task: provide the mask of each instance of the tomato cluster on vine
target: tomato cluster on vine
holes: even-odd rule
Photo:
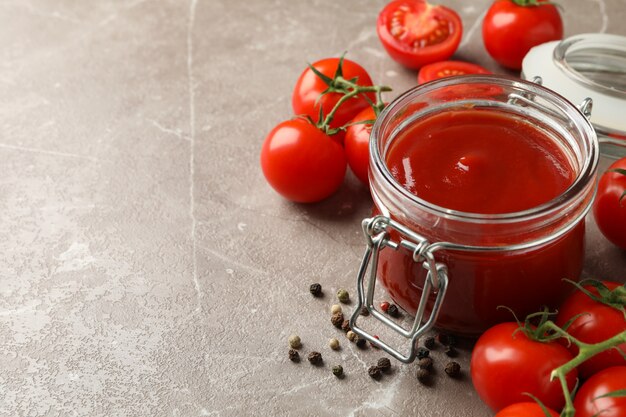
[[[370,76],[364,68],[355,62],[342,57],[323,59],[314,63],[302,72],[296,83],[292,98],[292,106],[296,117],[278,124],[267,136],[261,149],[261,167],[268,182],[279,194],[291,201],[305,203],[317,202],[328,197],[338,190],[342,183],[348,165],[362,183],[368,185],[369,150],[368,145],[372,123],[384,105],[381,96],[382,92],[392,90],[388,87],[373,85]]]

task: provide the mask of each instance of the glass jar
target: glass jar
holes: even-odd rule
[[[374,216],[362,222],[368,245],[359,273],[357,286],[358,305],[350,323],[356,332],[403,362],[414,360],[416,339],[432,326],[460,335],[476,335],[495,323],[512,319],[511,312],[497,307],[506,305],[520,317],[546,306],[556,306],[571,286],[562,279],[578,280],[582,269],[584,246],[584,218],[590,207],[595,191],[598,157],[597,138],[588,119],[592,101],[585,101],[580,110],[557,94],[535,83],[505,77],[480,75],[446,78],[417,87],[401,95],[383,111],[373,127],[370,142],[370,186],[374,204]],[[410,192],[393,177],[386,159],[397,138],[417,123],[440,113],[483,110],[494,111],[514,122],[527,123],[553,141],[566,156],[571,166],[573,182],[564,192],[546,203],[522,211],[500,214],[484,214],[458,211],[431,203]],[[365,305],[375,317],[411,340],[411,352],[407,356],[371,335],[357,325],[358,311]],[[403,329],[374,307],[373,294],[377,279],[384,286],[395,303],[416,317],[412,329]]]

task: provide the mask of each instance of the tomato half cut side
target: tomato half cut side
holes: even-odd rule
[[[454,76],[474,74],[491,74],[491,71],[476,64],[462,61],[444,61],[432,63],[425,66],[420,69],[417,80],[419,85],[426,82],[442,78]]]
[[[386,5],[379,14],[377,24],[377,32],[380,40],[389,55],[397,62],[411,69],[418,69],[427,64],[448,59],[456,50],[460,43],[462,35],[462,22],[458,14],[453,10],[443,6],[430,4],[423,0],[395,0]]]

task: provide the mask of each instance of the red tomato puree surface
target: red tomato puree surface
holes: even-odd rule
[[[429,202],[448,209],[483,214],[507,213],[526,210],[546,203],[564,192],[575,180],[575,172],[566,154],[545,131],[513,115],[493,110],[465,109],[439,113],[425,118],[404,129],[394,140],[387,153],[386,163],[395,179],[412,193]],[[584,246],[584,221],[561,237],[543,245],[513,252],[486,252],[440,251],[436,253],[437,260],[448,266],[449,286],[437,323],[438,327],[460,334],[475,335],[497,322],[513,320],[511,313],[497,306],[506,306],[514,310],[518,317],[540,310],[544,305],[555,306],[572,288],[562,278],[577,280],[581,272]],[[378,276],[394,301],[413,315],[416,311],[426,273],[421,263],[414,262],[408,250],[401,248],[397,250],[385,249],[380,252]],[[440,222],[417,227],[416,231],[429,239],[453,241],[459,237],[447,228],[445,219]],[[487,227],[477,223],[474,244],[483,245],[496,244]],[[549,234],[544,231],[536,231],[531,221],[528,232],[531,239]]]
[[[395,179],[409,191],[422,199],[445,208],[460,211],[485,214],[508,213],[529,209],[547,202],[561,194],[572,184],[575,176],[567,157],[554,141],[529,123],[496,111],[476,110],[462,110],[440,113],[412,126],[396,138],[387,155],[387,165]]]

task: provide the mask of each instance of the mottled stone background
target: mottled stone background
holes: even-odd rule
[[[415,75],[388,59],[375,34],[375,18],[384,1],[173,0],[95,1],[0,0],[0,416],[362,416],[366,415],[487,416],[491,413],[478,399],[467,376],[468,352],[463,349],[459,358],[466,374],[460,381],[449,380],[440,370],[432,387],[422,387],[414,378],[415,366],[394,366],[394,372],[376,383],[364,371],[382,354],[372,349],[358,351],[342,339],[343,350],[331,353],[325,342],[338,333],[329,325],[327,312],[337,287],[354,288],[354,277],[363,247],[359,224],[371,205],[368,193],[351,175],[336,196],[316,205],[294,205],[280,199],[266,184],[257,165],[261,141],[274,124],[291,116],[290,93],[296,79],[306,62],[349,51],[349,57],[365,65],[375,81],[395,88],[388,100],[415,84]],[[602,31],[625,34],[626,6],[623,0],[570,0],[564,3],[566,34]],[[479,22],[490,0],[447,0],[462,16],[466,34],[457,55],[503,73],[483,51]],[[606,243],[590,224],[587,274],[624,279],[626,255]],[[304,340],[303,352],[319,349],[327,359],[322,369],[286,361],[286,337],[298,332]],[[306,289],[313,280],[325,285],[327,297],[313,300]],[[337,382],[328,369],[335,363],[343,363],[347,377]],[[439,363],[445,360],[440,350],[432,354]]]

